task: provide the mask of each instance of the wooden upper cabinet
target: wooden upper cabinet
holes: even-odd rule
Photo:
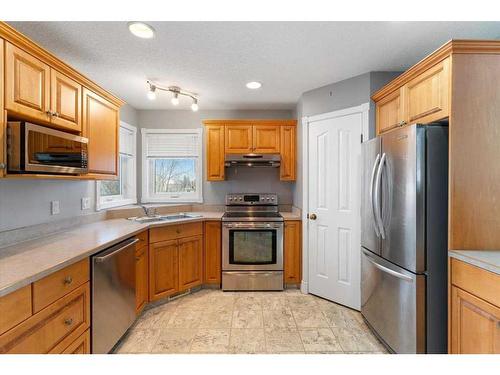
[[[4,109],[4,79],[5,75],[1,73],[4,72],[4,40],[0,38],[0,172],[0,178],[4,176],[6,170],[5,166],[7,162],[6,159],[6,139],[5,134],[6,130],[5,123],[6,119],[6,115]]]
[[[83,90],[83,114],[82,118],[83,128],[83,136],[89,138],[88,151],[88,161],[89,173],[108,175],[117,175],[118,153],[119,109],[108,101],[100,96],[85,88]]]
[[[301,221],[285,221],[284,228],[284,283],[299,284],[301,281],[301,266],[302,262],[301,243]]]
[[[407,123],[427,123],[439,120],[448,117],[449,113],[450,77],[450,57],[438,63],[407,83],[403,88],[405,101],[405,115]]]
[[[20,49],[8,42],[7,41],[5,55],[5,108],[19,115],[32,119],[46,122],[50,121],[50,67],[38,59]]]
[[[180,292],[202,284],[203,280],[203,236],[196,236],[194,237],[189,237],[178,240],[179,289]]]
[[[376,119],[377,133],[379,134],[397,127],[404,124],[403,116],[404,118],[403,111],[401,89],[399,89],[388,95],[379,101],[376,105]]]
[[[280,125],[253,125],[253,152],[261,154],[274,154],[280,152]]]
[[[205,221],[204,240],[204,284],[221,284],[221,256],[222,258],[221,249],[221,221]]]
[[[280,176],[280,180],[285,181],[296,181],[296,126],[280,126],[280,147],[281,157]]]
[[[177,293],[179,289],[178,268],[178,251],[177,240],[171,240],[159,242],[149,244],[149,296],[151,301],[157,300],[171,295]]]
[[[225,154],[238,153],[253,153],[253,125],[225,125]]]
[[[455,354],[500,354],[500,308],[485,301],[455,286],[451,286],[451,344],[450,353]]]
[[[206,159],[207,181],[217,181],[224,180],[225,176],[224,158],[225,156],[224,147],[225,149],[224,140],[224,125],[207,125],[205,134],[206,138]]]
[[[80,84],[55,70],[51,68],[51,110],[53,114],[51,117],[51,123],[62,128],[76,132],[80,132],[82,128],[81,123],[81,101],[82,87]]]

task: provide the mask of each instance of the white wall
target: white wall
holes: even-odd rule
[[[224,198],[227,193],[240,192],[274,192],[278,193],[280,204],[293,204],[293,182],[280,182],[279,177],[279,169],[254,169],[248,168],[226,169],[226,181],[206,182],[206,164],[204,160],[203,167],[203,195],[205,204],[224,204]],[[187,110],[177,110],[151,111],[139,111],[139,117],[138,122],[141,128],[168,128],[172,129],[195,128],[203,127],[202,121],[206,119],[271,119],[275,118],[286,119],[293,118],[293,112],[286,110],[270,111],[264,110],[260,111],[252,110],[210,110],[194,112]],[[141,195],[141,166],[138,165],[138,194]],[[137,153],[141,153],[142,146],[139,135]],[[202,154],[205,155],[205,149]]]
[[[94,181],[72,181],[50,180],[24,180],[0,179],[0,232],[32,225],[62,220],[68,218],[94,213],[95,207],[96,190]],[[132,125],[137,125],[138,114],[136,110],[126,104],[121,110],[120,119]],[[50,215],[50,204],[51,200],[60,200],[60,215]],[[81,210],[81,197],[89,197],[91,201],[91,209]]]

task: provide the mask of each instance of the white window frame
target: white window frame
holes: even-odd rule
[[[142,140],[142,188],[141,203],[203,203],[203,193],[202,189],[203,183],[203,154],[202,150],[203,146],[203,128],[177,129],[151,129],[141,128]],[[187,197],[181,193],[169,193],[150,195],[149,190],[149,185],[150,179],[148,162],[149,160],[146,154],[147,146],[146,148],[147,136],[149,134],[182,134],[180,133],[197,135],[199,139],[198,144],[196,163],[196,197],[192,198]]]
[[[100,189],[102,181],[97,181],[96,186],[96,210],[100,210],[127,205],[136,204],[137,202],[137,187],[136,189],[137,181],[137,128],[120,120],[120,127],[132,132],[134,141],[132,143],[132,154],[128,155],[132,160],[131,178],[132,185],[130,197],[125,197],[123,194],[111,196],[107,196],[105,201],[101,202]],[[121,163],[118,159],[119,177],[121,172]],[[120,159],[122,154],[120,151],[118,157]]]

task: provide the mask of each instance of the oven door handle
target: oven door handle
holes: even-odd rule
[[[283,224],[249,224],[251,225],[245,224],[224,224],[225,229],[226,228],[235,229],[246,229],[250,230],[255,229],[278,229],[283,226],[281,225]]]

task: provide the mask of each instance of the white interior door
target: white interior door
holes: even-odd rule
[[[308,234],[309,292],[322,297],[359,310],[360,306],[360,232],[361,220],[360,209],[361,193],[360,189],[361,177],[361,139],[363,120],[363,114],[359,112],[345,115],[340,112],[337,118],[334,112],[331,117],[315,121],[310,121],[308,127],[308,172],[309,176],[308,187],[308,205],[309,209]]]

